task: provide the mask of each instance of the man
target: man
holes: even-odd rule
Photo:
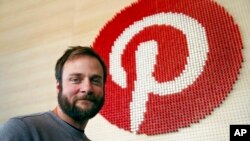
[[[0,129],[0,141],[71,141],[89,141],[89,140],[84,133],[85,128],[89,119],[90,119],[96,115],[104,104],[104,89],[107,73],[107,69],[104,63],[97,53],[96,53],[89,47],[82,47],[78,46],[69,48],[57,62],[55,69],[55,76],[57,81],[56,86],[58,97],[58,105],[53,111],[12,118],[3,125]]]

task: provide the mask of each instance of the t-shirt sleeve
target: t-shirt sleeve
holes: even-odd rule
[[[20,119],[16,118],[11,118],[13,119],[10,119],[4,124],[0,126],[0,141],[28,141],[29,139],[28,128],[24,122]]]

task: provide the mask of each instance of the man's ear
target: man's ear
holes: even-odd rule
[[[61,85],[59,81],[57,81],[56,84],[56,90],[58,94],[60,92],[62,87],[61,86]]]

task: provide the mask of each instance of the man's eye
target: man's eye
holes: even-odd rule
[[[99,78],[93,78],[92,81],[94,84],[102,84],[102,80]]]
[[[69,80],[73,83],[80,83],[80,79],[78,78],[72,78]]]

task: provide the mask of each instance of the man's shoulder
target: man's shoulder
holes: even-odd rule
[[[40,132],[37,130],[41,130],[45,128],[43,127],[46,127],[46,122],[50,121],[50,113],[48,112],[45,112],[41,113],[37,113],[28,115],[20,116],[15,117],[11,118],[0,127],[0,140],[16,140],[18,137],[20,140],[24,139],[28,139],[26,140],[32,139],[32,136],[36,135],[36,133]]]
[[[18,116],[12,118],[9,120],[23,120],[21,121],[29,120],[40,119],[41,118],[48,117],[50,114],[50,112],[42,112],[38,113],[35,113],[26,115]]]
[[[40,123],[45,121],[49,121],[45,119],[48,118],[49,118],[50,112],[43,112],[41,113],[36,113],[27,115],[19,116],[11,118],[6,122],[3,124],[1,128],[7,128],[12,127],[10,128],[16,127],[20,127],[21,129],[28,128],[29,124],[34,125],[34,123]]]

